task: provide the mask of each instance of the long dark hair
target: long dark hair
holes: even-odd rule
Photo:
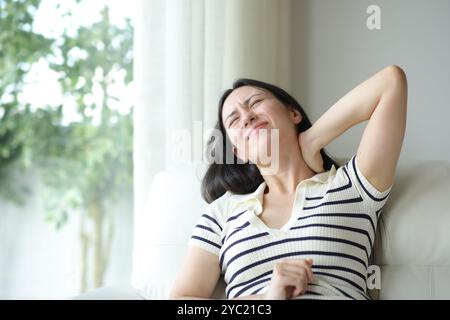
[[[312,124],[301,106],[292,96],[282,89],[271,84],[256,80],[243,78],[235,81],[232,88],[225,91],[219,101],[218,114],[218,120],[215,129],[220,131],[222,137],[221,141],[216,141],[217,137],[212,136],[207,143],[207,150],[212,153],[217,144],[221,144],[223,159],[220,163],[212,162],[208,168],[202,182],[201,191],[203,197],[209,204],[220,197],[227,191],[237,194],[245,194],[254,192],[256,189],[264,180],[259,170],[256,165],[249,162],[245,164],[233,154],[230,142],[223,125],[222,116],[222,111],[225,100],[233,90],[243,86],[247,86],[258,87],[269,91],[287,108],[292,108],[299,111],[303,119],[300,123],[296,125],[297,134],[310,128]],[[320,151],[324,164],[323,166],[325,170],[330,170],[333,165],[337,166],[336,162],[326,153],[324,149]],[[227,164],[226,159],[230,159],[230,156],[233,160],[233,164]]]

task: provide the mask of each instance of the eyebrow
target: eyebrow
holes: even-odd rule
[[[243,103],[248,105],[249,101],[254,97],[258,95],[262,95],[262,93],[256,93],[247,98]],[[235,109],[226,117],[225,122],[225,123],[227,122],[229,118],[237,112],[237,109]]]

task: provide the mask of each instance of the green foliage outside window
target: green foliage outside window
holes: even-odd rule
[[[115,202],[132,187],[132,110],[125,111],[118,106],[118,98],[113,89],[117,82],[127,85],[132,81],[132,44],[133,28],[129,20],[123,28],[111,23],[108,6],[102,10],[100,20],[89,26],[79,26],[75,31],[63,30],[62,35],[50,38],[32,31],[35,13],[39,10],[40,0],[0,0],[0,196],[6,201],[12,201],[18,204],[25,202],[27,194],[26,185],[20,185],[14,173],[26,169],[37,170],[43,184],[43,197],[46,207],[46,220],[54,223],[57,228],[61,228],[72,214],[80,214],[80,239],[82,243],[83,268],[80,287],[81,291],[101,286],[108,262],[113,235],[113,218],[105,205]],[[22,101],[21,96],[26,85],[26,76],[34,64],[44,60],[50,69],[58,75],[58,80],[64,100],[60,105],[38,105]],[[76,111],[76,118],[68,122],[65,116],[68,100]],[[71,12],[60,12],[70,19]],[[93,265],[92,269],[88,273],[88,265]],[[39,94],[46,95],[45,91]]]

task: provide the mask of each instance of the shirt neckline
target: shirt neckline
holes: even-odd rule
[[[300,210],[303,206],[305,195],[304,188],[299,191],[300,186],[309,183],[313,183],[326,184],[335,174],[337,172],[334,164],[330,170],[317,174],[310,178],[302,180],[296,187],[294,203],[291,209],[291,215],[287,222],[281,228],[270,228],[259,217],[263,210],[262,206],[264,193],[267,184],[265,181],[260,184],[254,192],[246,194],[234,194],[230,192],[230,199],[237,203],[244,203],[248,202],[249,208],[246,210],[251,212],[250,222],[256,227],[274,235],[284,235],[291,227],[296,220],[300,213]]]
[[[304,190],[299,191],[300,183],[299,183],[296,188],[294,201],[292,206],[290,209],[290,216],[287,222],[279,228],[272,228],[267,225],[260,217],[262,212],[262,204],[258,213],[251,209],[252,213],[251,221],[256,227],[269,233],[269,234],[282,236],[283,235],[290,230],[292,226],[297,219],[299,215],[300,208],[304,207],[303,206],[304,198]]]
[[[246,194],[235,194],[228,191],[229,195],[230,195],[229,199],[237,203],[242,203],[254,199],[259,202],[259,205],[262,206],[264,192],[267,184],[264,180],[257,188],[254,192]],[[327,171],[317,174],[310,178],[302,180],[297,186],[295,190],[298,190],[299,186],[308,182],[327,183],[331,177],[335,175],[336,171],[335,165],[333,164],[331,169]]]

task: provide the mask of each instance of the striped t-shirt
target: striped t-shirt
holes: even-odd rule
[[[336,170],[335,165],[329,170],[302,181],[298,184],[291,217],[287,223],[279,229],[273,229],[266,226],[258,216],[262,212],[263,196],[266,186],[264,181],[253,193],[241,195],[228,192],[207,206],[194,229],[188,244],[198,246],[217,255],[226,285],[226,296],[230,298],[263,293],[267,290],[275,263],[284,259],[313,259],[312,269],[315,276],[315,283],[309,283],[306,293],[298,298],[367,299],[367,271],[374,240],[378,219],[387,200],[392,186],[383,192],[378,191],[362,174],[357,164],[357,158],[355,154],[347,163]]]

